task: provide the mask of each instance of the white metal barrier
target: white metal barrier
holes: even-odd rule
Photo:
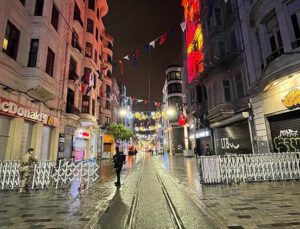
[[[34,164],[31,182],[31,189],[44,189],[54,185],[56,189],[60,188],[69,187],[73,181],[77,180],[80,184],[80,187],[89,188],[99,177],[99,166],[95,160],[90,160],[77,162],[60,160],[56,168],[56,161],[39,161]],[[20,184],[20,173],[21,165],[20,161],[0,161],[0,190],[11,190],[18,189]]]
[[[0,190],[12,190],[16,188],[18,188],[20,180],[20,174],[19,170],[20,166],[20,161],[0,161]]]
[[[62,188],[70,186],[72,182],[76,180],[80,182],[80,186],[85,188],[89,188],[91,184],[95,182],[99,177],[98,173],[99,167],[99,165],[95,162],[97,161],[83,161],[79,162],[69,161],[60,161],[58,166],[55,170],[53,174],[53,179],[55,183],[55,187],[57,190],[60,186]]]
[[[263,181],[282,180],[287,180],[300,179],[300,153],[270,153],[266,154],[254,154],[234,155],[212,156],[200,156],[201,176],[202,182],[205,184],[230,183]]]

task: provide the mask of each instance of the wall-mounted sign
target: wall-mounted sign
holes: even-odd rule
[[[282,100],[283,105],[290,109],[300,106],[300,89],[292,89],[294,90],[290,90],[286,97]]]
[[[52,116],[50,116],[46,114],[32,109],[17,103],[13,101],[11,101],[5,98],[0,97],[0,113],[3,113],[8,115],[20,117],[24,117],[26,119],[38,122],[42,122],[47,125],[52,126],[56,126],[56,118]]]
[[[82,129],[78,129],[77,131],[76,129],[75,135],[76,137],[81,138],[90,138],[90,133],[89,132]]]

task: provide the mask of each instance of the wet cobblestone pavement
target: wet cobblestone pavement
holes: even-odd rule
[[[158,158],[166,171],[180,184],[181,184],[194,199],[202,202],[207,211],[212,213],[216,220],[220,220],[225,228],[300,228],[300,181],[294,181],[265,182],[257,183],[243,183],[235,185],[208,185],[202,186],[199,181],[200,176],[198,168],[199,164],[196,158],[182,158],[178,156],[165,158],[165,157]],[[166,164],[166,160],[171,161]]]
[[[101,179],[88,190],[80,193],[75,185],[69,191],[57,190],[46,190],[28,193],[6,192],[0,192],[0,228],[130,228],[176,228],[174,217],[178,216],[180,224],[187,228],[300,228],[300,181],[294,181],[253,183],[243,183],[236,185],[200,185],[199,164],[196,158],[184,158],[180,155],[148,155],[139,154],[138,158],[129,157],[122,173],[122,186],[119,190],[114,187],[115,173],[112,162],[103,160],[101,170]],[[176,211],[172,214],[170,203]]]
[[[113,168],[113,164],[109,161],[103,161],[101,164],[101,179],[86,191],[79,192],[75,183],[69,191],[59,190],[42,190],[25,193],[11,192],[0,192],[0,228],[64,228],[82,228],[90,222],[92,222],[93,217],[96,213],[99,214],[106,209],[110,199],[112,198],[116,190],[113,183],[115,179],[115,173]],[[124,180],[129,173],[131,164],[124,167],[123,175],[122,177]]]

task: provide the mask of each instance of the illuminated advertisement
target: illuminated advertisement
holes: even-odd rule
[[[186,48],[187,56],[186,65],[188,73],[188,82],[191,83],[194,78],[200,73],[203,72],[204,68],[203,59],[204,59],[203,50],[203,38],[202,27],[200,23],[200,9],[199,0],[183,0],[182,5],[184,8],[184,15],[186,23]]]

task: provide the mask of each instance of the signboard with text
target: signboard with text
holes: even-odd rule
[[[58,124],[58,119],[42,112],[40,112],[26,106],[20,104],[16,102],[0,97],[0,113],[12,116],[18,117],[22,117],[25,119],[30,120],[36,122],[42,122],[46,125],[53,126],[57,126]]]

